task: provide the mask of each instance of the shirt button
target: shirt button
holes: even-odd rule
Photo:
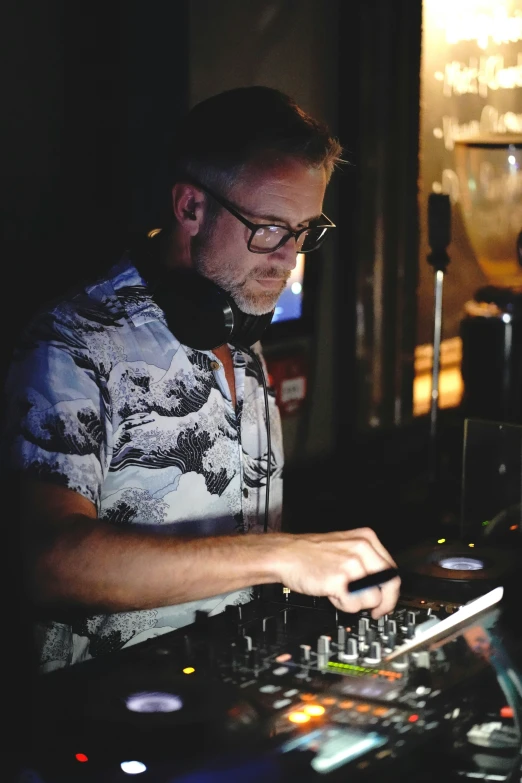
[[[219,362],[215,361],[211,361],[210,365],[212,370],[214,370],[215,371],[220,369],[220,366]]]
[[[246,488],[243,488],[243,495],[246,499],[248,497],[249,491],[248,493],[248,488],[244,487]]]

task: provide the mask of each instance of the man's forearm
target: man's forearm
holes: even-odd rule
[[[30,581],[31,596],[41,604],[72,604],[109,612],[142,609],[191,601],[259,584],[279,581],[276,552],[291,540],[292,536],[280,534],[212,537],[197,539],[186,539],[118,529],[96,520],[79,517],[67,521],[38,554],[31,569],[33,577]]]

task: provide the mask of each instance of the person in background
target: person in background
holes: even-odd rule
[[[322,212],[326,187],[341,158],[341,146],[323,123],[306,114],[288,95],[268,87],[254,86],[225,91],[196,105],[179,125],[172,149],[171,216],[167,224],[130,248],[108,273],[40,310],[20,337],[7,375],[3,458],[19,507],[24,583],[30,605],[40,673],[107,654],[193,622],[196,609],[215,615],[228,604],[251,600],[253,586],[277,582],[298,593],[327,597],[338,610],[351,612],[369,609],[375,618],[392,611],[398,598],[399,578],[356,594],[348,592],[348,582],[396,565],[374,531],[347,517],[347,531],[291,535],[281,531],[283,450],[280,419],[272,390],[266,390],[260,339],[299,254],[314,251],[335,226]]]

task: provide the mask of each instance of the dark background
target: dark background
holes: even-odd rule
[[[335,237],[309,262],[305,280],[308,320],[303,332],[266,338],[267,357],[305,354],[309,369],[307,400],[300,413],[283,421],[287,462],[285,499],[287,528],[297,531],[371,526],[393,547],[424,538],[442,524],[454,525],[458,517],[463,421],[460,411],[441,412],[436,441],[431,435],[428,417],[412,417],[413,356],[416,343],[419,233],[418,160],[422,3],[418,0],[295,1],[241,0],[155,0],[81,4],[5,0],[1,10],[2,91],[4,102],[1,143],[0,216],[4,285],[1,331],[4,369],[20,327],[37,307],[117,260],[133,233],[162,223],[169,199],[166,165],[169,140],[179,116],[201,98],[236,85],[262,83],[289,91],[306,109],[325,119],[342,141],[349,164],[331,181],[324,209],[339,227]]]
[[[414,362],[419,310],[430,327],[432,310],[431,291],[419,302],[419,208],[419,134],[422,7],[420,0],[135,0],[89,3],[25,0],[3,0],[0,15],[2,121],[0,125],[0,233],[2,253],[1,360],[4,373],[17,335],[34,310],[78,281],[95,276],[126,249],[130,234],[161,224],[168,205],[168,183],[165,172],[169,139],[181,114],[198,101],[221,90],[246,84],[266,84],[290,92],[305,109],[325,119],[342,141],[349,163],[329,187],[324,210],[338,226],[336,234],[307,265],[305,281],[306,316],[302,331],[266,339],[266,357],[305,356],[309,368],[307,401],[298,414],[283,420],[287,465],[285,475],[285,528],[293,533],[372,526],[393,554],[433,536],[455,534],[459,525],[464,421],[462,410],[439,411],[435,435],[429,417],[412,417]],[[2,476],[5,536],[6,616],[4,632],[7,667],[29,689],[25,613],[8,476]],[[23,691],[19,698],[20,726],[24,727]],[[475,474],[475,481],[485,486],[488,476]]]

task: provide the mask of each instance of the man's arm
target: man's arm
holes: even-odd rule
[[[279,534],[213,537],[190,539],[118,528],[98,519],[94,505],[82,495],[71,490],[37,481],[22,480],[20,509],[29,598],[42,606],[83,607],[98,611],[115,612],[183,603],[259,584],[280,582],[292,590],[306,594],[328,597],[337,608],[349,612],[372,609],[375,618],[391,611],[398,599],[399,579],[395,579],[380,588],[372,588],[352,595],[347,592],[348,582],[396,565],[371,529],[366,528],[322,534]]]

